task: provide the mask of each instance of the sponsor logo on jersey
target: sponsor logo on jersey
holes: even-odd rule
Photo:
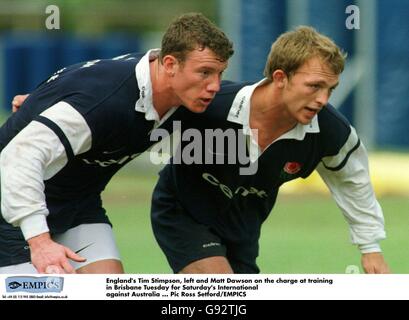
[[[210,242],[210,243],[203,244],[202,247],[205,248],[217,246],[219,246],[222,244],[214,242]]]
[[[128,155],[127,155],[119,159],[100,160],[96,159],[88,160],[90,159],[82,159],[86,164],[91,165],[98,165],[102,167],[107,167],[115,164],[117,165],[121,165],[126,163],[140,155],[142,153],[134,153],[136,154]],[[105,154],[107,153],[105,152],[104,152]]]
[[[238,118],[243,108],[246,98],[247,97],[243,96],[240,102],[236,112],[234,116],[237,118]]]
[[[233,190],[228,186],[224,184],[220,183],[218,179],[209,173],[203,173],[202,176],[203,179],[213,185],[219,188],[223,194],[227,197],[231,199],[236,195],[239,195],[245,197],[249,195],[255,195],[260,198],[265,199],[263,198],[267,198],[267,192],[263,190],[259,190],[255,187],[251,187],[247,188],[243,186],[240,186]]]
[[[101,153],[106,154],[111,154],[119,152],[123,150],[124,149],[123,147],[115,150],[109,151],[104,151]]]

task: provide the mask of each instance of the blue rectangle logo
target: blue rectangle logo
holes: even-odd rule
[[[55,277],[51,276],[43,277],[19,276],[9,277],[5,279],[6,283],[6,292],[11,292],[9,293],[18,292],[40,293],[49,292],[55,292],[59,293],[63,290],[64,278],[62,277]]]

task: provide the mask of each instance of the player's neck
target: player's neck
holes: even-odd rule
[[[170,84],[168,75],[163,69],[158,59],[150,62],[150,72],[152,87],[152,103],[160,118],[162,118],[171,108],[180,104]]]
[[[296,122],[292,119],[281,101],[280,91],[276,89],[273,83],[267,83],[256,88],[251,98],[250,117],[250,125],[256,129],[273,132],[277,132],[277,133],[289,131],[296,125]]]

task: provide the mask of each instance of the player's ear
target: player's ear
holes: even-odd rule
[[[166,73],[167,74],[172,77],[176,73],[177,65],[178,67],[178,62],[177,58],[172,55],[167,55],[163,57],[162,62],[164,68]]]
[[[284,88],[285,85],[287,81],[288,80],[287,75],[283,70],[279,69],[278,69],[274,71],[272,75],[273,82],[276,83],[277,87],[281,89]]]

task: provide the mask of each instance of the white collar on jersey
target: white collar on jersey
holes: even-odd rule
[[[145,113],[145,119],[149,121],[155,120],[157,125],[161,124],[167,119],[176,111],[177,107],[171,108],[160,120],[158,114],[156,110],[153,105],[153,97],[152,84],[150,76],[150,69],[149,64],[151,59],[159,54],[160,49],[151,49],[145,54],[137,64],[135,68],[135,72],[139,90],[140,92],[140,97],[137,101],[135,105],[135,111]]]
[[[243,132],[247,135],[251,135],[250,124],[249,126],[250,106],[250,100],[255,88],[259,86],[264,83],[267,79],[265,78],[260,81],[252,85],[246,86],[239,90],[234,100],[229,113],[227,120],[236,123],[243,125]],[[306,125],[298,124],[292,129],[281,136],[277,139],[275,141],[283,139],[290,139],[303,140],[307,132],[308,133],[316,133],[320,132],[317,114],[312,120],[310,124]]]

